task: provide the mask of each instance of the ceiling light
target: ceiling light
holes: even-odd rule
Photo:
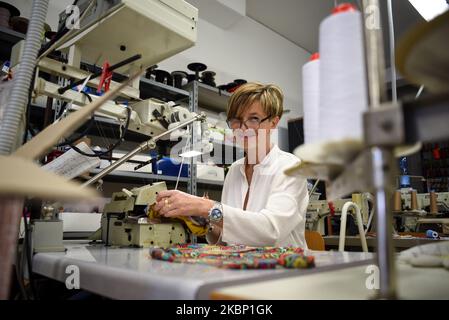
[[[424,19],[428,21],[443,13],[449,9],[449,3],[445,0],[408,0],[421,15]]]

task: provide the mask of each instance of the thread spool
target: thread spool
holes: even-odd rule
[[[173,80],[171,74],[168,72],[167,71],[158,69],[154,71],[155,75],[155,80],[158,82],[163,83],[167,85],[172,86]]]
[[[9,28],[10,12],[8,9],[4,8],[0,8],[0,26],[4,27]]]
[[[417,192],[416,190],[412,190],[410,194],[411,194],[411,210],[414,211],[418,210]]]
[[[364,29],[362,15],[355,7],[349,4],[341,4],[334,9],[333,14],[323,20],[320,26],[319,48],[320,54],[320,70],[319,74],[320,84],[319,108],[320,130],[320,141],[336,141],[346,139],[354,139],[361,140],[363,136],[362,115],[367,108],[368,103],[363,36]]]
[[[215,79],[216,73],[212,71],[206,71],[202,73],[201,80],[203,83],[213,87],[216,87]]]
[[[393,207],[393,211],[398,212],[402,211],[402,205],[401,196],[401,192],[399,191],[395,191],[394,196]]]
[[[439,238],[439,234],[435,231],[431,230],[427,230],[426,233],[426,237],[429,238],[433,239],[437,239]]]
[[[149,67],[146,72],[145,77],[146,78],[150,80],[155,80],[155,71],[158,67],[158,65],[154,65],[150,67]]]
[[[184,79],[187,79],[187,73],[183,71],[175,71],[171,73],[173,79],[173,83],[174,87],[178,88],[182,88]]]
[[[20,11],[14,6],[10,4],[0,1],[0,26],[7,28],[10,28],[10,20],[12,17],[16,17],[20,16]]]
[[[241,79],[235,79],[233,82],[238,85],[239,85],[239,86],[247,83],[247,80]]]
[[[187,77],[188,83],[189,83],[196,80],[196,75],[194,74],[188,74]]]
[[[436,192],[432,192],[434,191],[430,192],[430,214],[432,214],[436,215],[438,213],[437,196]]]
[[[310,61],[303,66],[302,71],[303,106],[304,114],[304,135],[305,143],[308,144],[314,143],[318,141],[321,128],[319,126],[319,74],[320,70],[319,68],[320,64],[319,58],[319,54],[316,53],[311,56]]]
[[[232,93],[238,89],[240,85],[234,82],[231,82],[227,84],[227,91],[230,93]]]

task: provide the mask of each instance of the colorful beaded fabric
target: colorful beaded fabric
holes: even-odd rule
[[[201,244],[186,244],[182,245],[177,245],[166,249],[160,248],[153,248],[149,250],[152,258],[169,262],[180,263],[205,264],[228,269],[271,269],[283,267],[284,268],[298,269],[303,268],[311,268],[315,266],[314,260],[314,256],[305,256],[302,248],[288,247],[251,247],[240,245],[228,246],[224,246]]]

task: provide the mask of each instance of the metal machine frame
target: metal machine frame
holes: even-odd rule
[[[377,242],[377,262],[380,272],[380,289],[378,293],[378,298],[385,299],[397,299],[396,276],[392,239],[393,232],[392,225],[392,202],[395,183],[397,174],[396,169],[394,147],[422,142],[429,142],[449,138],[449,128],[446,123],[449,116],[449,94],[436,95],[429,98],[412,101],[404,101],[395,103],[387,101],[384,72],[385,73],[384,53],[381,28],[371,28],[365,27],[365,41],[368,81],[369,95],[369,109],[364,116],[364,147],[345,167],[338,167],[327,165],[317,165],[307,169],[309,178],[317,178],[326,180],[327,199],[336,199],[360,190],[369,191],[373,193],[375,199]],[[370,14],[372,8],[379,8],[379,0],[363,0],[363,13]]]

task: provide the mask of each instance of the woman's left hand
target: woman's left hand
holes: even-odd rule
[[[174,190],[167,191],[162,191],[158,193],[157,200],[154,210],[162,216],[166,217],[187,216],[201,216],[207,218],[209,210],[213,207],[214,201],[207,199],[191,195],[180,191]]]

